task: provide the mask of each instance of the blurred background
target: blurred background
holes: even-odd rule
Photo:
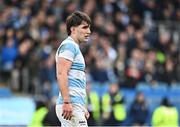
[[[92,20],[91,30],[92,34],[87,44],[80,45],[85,58],[87,79],[87,106],[91,116],[87,123],[92,126],[152,126],[160,125],[163,126],[178,126],[180,122],[179,114],[180,112],[180,0],[0,0],[0,125],[32,125],[47,126],[60,125],[56,117],[54,109],[55,102],[58,95],[58,89],[55,72],[55,53],[62,40],[67,37],[66,32],[65,20],[68,15],[77,10],[80,10],[88,14]]]

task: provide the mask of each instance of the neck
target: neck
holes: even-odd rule
[[[75,42],[79,45],[79,41],[78,40],[75,36],[71,34],[70,36],[74,41]]]

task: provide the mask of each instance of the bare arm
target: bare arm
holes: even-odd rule
[[[56,70],[57,68],[56,72],[58,84],[61,92],[62,96],[64,102],[70,102],[69,92],[68,87],[68,72],[72,64],[72,62],[61,57],[60,58],[59,56],[58,61],[56,65]]]
[[[72,64],[72,62],[68,60],[64,59],[66,58],[59,57],[57,62],[56,65],[56,74],[58,83],[61,93],[63,99],[63,103],[62,108],[63,112],[62,116],[63,115],[65,119],[71,119],[72,115],[72,106],[70,102],[70,97],[68,87],[68,73],[70,68]]]

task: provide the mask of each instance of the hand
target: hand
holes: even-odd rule
[[[85,117],[87,120],[90,116],[90,114],[87,110],[85,113]]]
[[[72,116],[73,108],[71,103],[66,104],[68,103],[63,103],[62,108],[62,117],[63,115],[64,119],[69,120],[71,120]]]

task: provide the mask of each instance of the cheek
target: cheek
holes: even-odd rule
[[[82,34],[83,33],[82,30],[78,30],[78,34]]]
[[[79,36],[83,37],[85,33],[84,31],[79,31]]]

